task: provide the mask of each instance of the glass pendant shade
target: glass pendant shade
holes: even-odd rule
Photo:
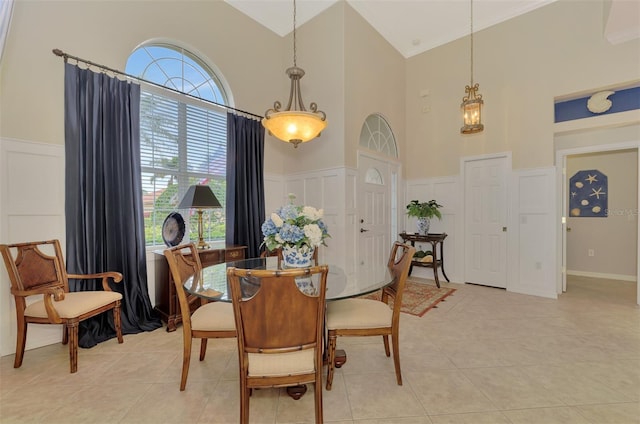
[[[322,120],[321,117],[314,113],[303,111],[284,111],[270,114],[262,120],[263,126],[274,136],[279,139],[294,144],[297,148],[297,144],[306,142],[316,138],[327,125],[326,120]]]
[[[468,94],[463,99],[461,106],[463,115],[463,126],[460,131],[464,134],[470,134],[483,131],[484,127],[482,123],[482,108],[483,104],[482,95],[477,94],[477,90],[479,89],[479,83],[474,85],[465,87],[465,92]]]

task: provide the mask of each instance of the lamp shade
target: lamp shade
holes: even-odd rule
[[[178,206],[178,208],[194,208],[198,209],[211,208],[217,208],[222,206],[209,186],[205,185],[191,185]]]

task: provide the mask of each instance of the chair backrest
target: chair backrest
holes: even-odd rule
[[[266,270],[249,270],[234,268],[228,268],[227,272],[235,314],[239,349],[243,355],[247,353],[280,353],[318,347],[317,354],[322,356],[322,344],[326,289],[327,265],[316,267],[276,271]],[[316,288],[315,293],[311,295],[303,293],[295,281],[307,283],[311,280]]]
[[[394,242],[388,261],[388,267],[394,277],[393,283],[383,289],[383,300],[387,299],[390,295],[394,300],[394,322],[398,319],[400,311],[404,289],[407,280],[412,259],[415,253],[415,248],[409,245],[398,242]]]
[[[202,267],[196,244],[190,243],[179,245],[164,250],[164,254],[168,264],[174,284],[180,307],[183,325],[186,329],[190,331],[190,308],[183,285],[189,277],[194,276],[192,283],[196,285],[200,282]]]
[[[65,292],[69,292],[68,279],[60,245],[58,240],[30,242],[12,244],[1,244],[0,248],[11,283],[13,293],[27,291],[37,293],[53,289],[61,289]],[[44,253],[52,250],[53,255]]]

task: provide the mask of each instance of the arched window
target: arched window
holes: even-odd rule
[[[366,148],[383,154],[390,157],[394,158],[398,157],[397,147],[395,137],[388,123],[380,114],[375,113],[368,116],[362,126],[360,136],[359,145]]]
[[[165,89],[151,84],[142,83],[140,122],[142,181],[145,222],[146,245],[161,245],[163,241],[176,243],[176,233],[162,234],[163,222],[170,213],[175,212],[180,201],[191,184],[208,184],[223,207],[216,209],[205,209],[203,234],[206,240],[221,240],[225,238],[224,213],[226,186],[226,110],[210,102],[226,105],[228,97],[220,78],[205,61],[183,48],[165,43],[149,43],[139,47],[129,56],[125,72],[169,89]],[[197,240],[197,215],[195,210],[180,210],[180,214],[186,218],[186,230],[190,240]]]

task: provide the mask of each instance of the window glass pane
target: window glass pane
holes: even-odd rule
[[[172,92],[167,92],[142,84],[140,122],[142,179],[146,245],[163,245],[161,228],[166,217],[172,212],[178,211],[184,217],[187,228],[184,240],[198,241],[198,211],[189,209],[178,210],[177,206],[190,185],[197,184],[208,184],[223,207],[203,211],[203,237],[207,240],[225,240],[226,170],[226,113],[214,105]],[[144,46],[132,53],[127,64],[127,73],[158,83],[194,96],[226,104],[226,98],[213,72],[200,60],[182,49],[166,45]]]

